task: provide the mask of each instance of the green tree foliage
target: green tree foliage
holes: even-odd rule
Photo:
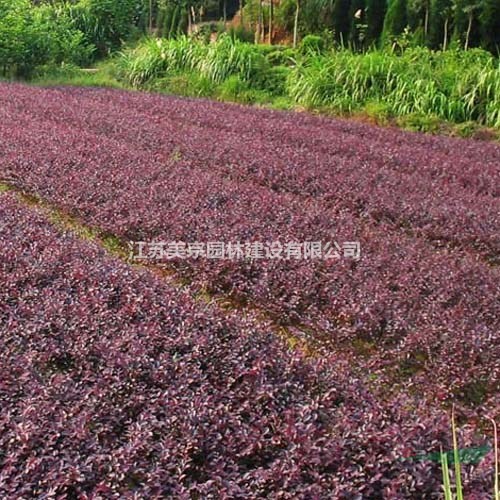
[[[484,48],[498,54],[500,51],[500,0],[483,0],[480,15],[482,44]]]
[[[451,26],[453,13],[452,8],[453,4],[452,0],[431,0],[430,27],[430,45],[434,48],[446,48],[449,40]]]
[[[21,62],[27,49],[24,33],[26,28],[26,19],[28,2],[24,0],[0,0],[0,61],[2,73],[7,74],[10,70]]]
[[[75,28],[65,6],[44,4],[34,8],[29,0],[0,0],[0,70],[4,75],[19,76],[29,76],[37,65],[65,62],[77,64],[85,64],[91,59],[94,48],[87,42],[84,33]]]
[[[395,37],[399,36],[404,30],[408,24],[408,11],[407,0],[391,0],[389,6],[384,23],[384,42],[390,42]]]
[[[378,42],[382,33],[387,6],[386,4],[386,0],[367,0],[366,5],[366,22],[367,26],[366,37],[367,44],[370,45]]]
[[[299,20],[301,32],[304,36],[311,34],[320,33],[327,28],[329,20],[331,19],[331,12],[333,5],[331,0],[305,0],[299,1],[300,7],[300,16]],[[277,21],[285,28],[289,27],[291,32],[293,29],[297,0],[282,0],[277,10]]]
[[[71,15],[76,27],[84,32],[90,42],[94,44],[97,48],[99,55],[105,55],[121,46],[122,42],[128,38],[134,30],[142,11],[143,7],[134,0],[82,0],[72,8]]]
[[[350,0],[335,0],[332,11],[332,27],[335,38],[336,41],[343,44],[346,44],[349,38],[350,24],[349,14],[350,10]]]
[[[322,34],[326,31],[332,31],[337,41],[349,41],[351,46],[359,49],[398,38],[409,28],[406,35],[407,44],[428,46],[436,49],[449,47],[452,37],[463,48],[481,46],[496,54],[500,43],[500,0],[300,0],[300,35],[315,34]],[[293,17],[295,1],[284,0],[279,8],[278,22],[281,28],[291,31],[293,24]],[[354,17],[359,12],[359,18]]]

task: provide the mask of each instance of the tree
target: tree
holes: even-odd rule
[[[399,35],[404,31],[408,23],[407,6],[407,0],[391,0],[384,22],[384,39],[386,42]]]
[[[386,11],[386,0],[367,0],[366,5],[366,25],[367,23],[366,40],[368,45],[378,42],[382,33]]]
[[[337,42],[343,43],[348,40],[350,27],[350,21],[349,17],[350,7],[350,0],[335,0],[333,5],[332,16],[332,26],[334,33],[335,38]]]
[[[88,40],[96,46],[99,54],[103,56],[114,50],[119,49],[123,41],[128,38],[136,25],[138,20],[137,0],[85,0],[74,5],[72,12],[73,19],[76,27],[86,35]]]
[[[162,37],[169,38],[171,34],[172,18],[174,13],[175,7],[170,1],[165,5],[162,17],[161,30],[160,34]]]
[[[269,27],[268,40],[270,45],[272,44],[273,38],[273,32],[274,26],[273,28],[274,18],[274,4],[273,0],[270,0],[269,5],[269,24],[268,29]]]
[[[480,0],[455,0],[453,7],[454,14],[453,18],[454,30],[454,39],[463,44],[466,50],[471,46],[479,45],[480,41],[479,24],[478,15],[481,8]]]
[[[23,0],[19,1],[15,0],[0,0],[0,73],[7,74],[14,70],[18,65],[22,64],[25,53],[27,49],[25,37],[26,29],[26,16],[28,12],[29,4]]]
[[[359,48],[364,44],[364,39],[366,35],[365,12],[365,0],[352,0],[349,13],[350,24],[349,39],[353,46]]]
[[[178,33],[178,28],[180,24],[181,16],[181,8],[179,4],[176,4],[176,5],[172,13],[171,19],[170,20],[171,22],[169,30],[169,37],[175,37]]]
[[[298,35],[298,27],[300,8],[300,0],[296,0],[296,4],[294,20],[293,39],[293,47],[295,48],[297,47]]]
[[[443,50],[446,50],[448,43],[450,28],[450,21],[452,17],[452,0],[432,0],[431,4],[430,21],[430,45],[434,48],[442,47]]]
[[[148,26],[149,34],[151,35],[153,31],[153,0],[149,0],[149,19]]]
[[[423,35],[423,43],[427,43],[429,32],[430,3],[430,0],[408,0],[408,23],[411,30],[415,32],[421,28]]]
[[[263,15],[263,0],[259,0],[258,19],[257,31],[256,36],[256,43],[261,43],[263,40],[263,32],[264,28]]]
[[[34,7],[29,0],[0,0],[0,73],[8,76],[29,77],[37,66],[51,62],[55,63],[68,62],[76,64],[87,64],[91,59],[95,48],[88,43],[83,33],[75,28],[66,6],[48,4],[44,3]]]
[[[500,0],[483,0],[479,17],[480,21],[481,40],[484,47],[485,48],[495,53],[500,52]]]
[[[468,21],[466,35],[465,44],[464,49],[467,50],[469,46],[469,44],[474,16],[475,12],[480,9],[480,4],[469,4],[464,8],[464,12],[467,14]]]
[[[444,17],[443,38],[442,51],[446,51],[448,46],[449,28],[449,23],[452,16],[451,14],[452,12],[451,6],[442,11],[443,17]]]

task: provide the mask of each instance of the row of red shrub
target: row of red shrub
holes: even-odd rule
[[[289,114],[159,96],[100,90],[61,90],[61,94],[40,95],[18,87],[6,99],[15,102],[34,119],[43,120],[117,141],[148,156],[150,160],[170,163],[172,156],[184,160],[190,167],[216,173],[238,182],[251,182],[281,193],[293,194],[308,205],[314,200],[332,215],[346,211],[361,218],[382,225],[384,230],[401,229],[425,239],[438,247],[458,247],[498,263],[500,225],[497,200],[500,193],[500,151],[497,145],[439,137],[431,137],[296,114]]]
[[[0,129],[3,157],[0,174],[88,222],[128,240],[197,241],[361,241],[361,261],[254,261],[182,260],[173,263],[182,275],[201,285],[267,309],[277,321],[304,329],[332,343],[362,341],[362,347],[379,348],[366,363],[371,373],[381,370],[408,387],[416,385],[431,398],[458,399],[475,406],[487,403],[500,379],[500,354],[498,306],[499,271],[486,263],[498,249],[498,146],[440,138],[430,138],[310,117],[125,92],[73,89],[45,90],[9,85],[3,87]],[[435,238],[450,244],[436,249]]]
[[[284,346],[264,324],[222,313],[211,306],[195,303],[186,292],[175,290],[165,281],[106,256],[98,247],[57,231],[40,214],[21,205],[13,195],[0,196],[0,492],[2,498],[263,498],[429,498],[440,490],[438,465],[404,458],[450,446],[447,415],[424,404],[417,397],[400,396],[379,402],[350,369],[349,360],[333,356],[320,361],[307,360]],[[467,477],[467,489],[480,497],[491,476],[488,464]]]

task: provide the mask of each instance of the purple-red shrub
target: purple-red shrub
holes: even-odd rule
[[[17,85],[2,85],[0,132],[2,155],[0,175],[92,224],[125,240],[202,241],[361,241],[362,261],[253,261],[184,260],[172,263],[183,276],[217,293],[229,294],[267,310],[277,322],[299,327],[331,344],[361,342],[362,348],[377,349],[368,362],[372,370],[394,373],[401,383],[418,386],[432,397],[456,399],[475,405],[486,402],[500,381],[499,274],[497,268],[488,264],[498,259],[499,218],[498,190],[500,149],[495,145],[417,135],[327,119],[136,93],[85,89],[35,89]]]
[[[447,416],[413,395],[377,400],[359,377],[350,370],[350,360],[332,356],[321,361],[307,360],[287,348],[261,323],[224,314],[210,305],[196,304],[185,291],[176,290],[163,280],[106,256],[100,248],[57,231],[39,214],[24,207],[10,195],[0,195],[0,492],[3,498],[49,497],[108,498],[237,498],[241,497],[330,498],[430,498],[440,490],[438,465],[404,459],[410,456],[450,446]],[[471,474],[466,481],[468,491],[478,492],[485,498],[488,482]]]
[[[151,159],[166,161],[173,155],[185,158],[191,167],[204,168],[237,181],[249,180],[279,192],[286,192],[306,199],[315,198],[331,213],[346,210],[390,229],[399,228],[425,238],[434,245],[464,248],[494,260],[498,259],[500,223],[498,217],[499,174],[500,154],[498,146],[471,141],[432,137],[303,115],[251,109],[208,102],[105,90],[59,89],[50,93],[17,87],[6,93],[5,102],[15,104],[16,119],[20,111],[37,120],[48,120],[50,126],[57,125],[111,138],[150,155]]]

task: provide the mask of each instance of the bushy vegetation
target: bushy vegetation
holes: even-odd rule
[[[125,77],[131,85],[138,86],[147,82],[156,77],[181,71],[194,71],[217,85],[233,75],[238,75],[243,81],[256,82],[269,70],[269,63],[257,46],[234,40],[227,36],[223,36],[215,43],[209,44],[183,37],[176,39],[149,39],[131,51],[125,53],[121,61],[121,68]]]
[[[90,64],[98,57],[102,57],[121,47],[125,40],[133,38],[137,32],[143,10],[136,0],[80,0],[76,2],[39,2],[35,4],[29,0],[0,0],[0,74],[5,77],[31,77],[39,67],[46,65],[57,65],[61,64],[83,66]]]
[[[187,1],[159,0],[92,0],[60,1],[0,0],[0,77],[34,78],[39,83],[63,82],[88,85],[125,86],[288,108],[296,106],[338,113],[359,113],[379,123],[396,123],[412,129],[434,132],[452,128],[457,135],[472,134],[477,126],[500,128],[500,66],[497,58],[500,12],[495,1],[483,0],[473,4],[468,0],[431,0],[427,2],[402,0],[342,0],[328,2],[313,0],[285,0],[274,6],[253,0],[244,3],[229,1],[217,5],[211,0],[203,0],[195,5]],[[100,60],[121,52],[121,57],[100,65],[99,74],[79,72],[78,67],[96,65]],[[277,37],[293,45],[299,40],[295,48],[269,44]],[[218,21],[238,12],[238,20],[229,25]]]
[[[56,228],[41,212],[25,206],[11,194],[0,195],[0,215],[4,232],[0,255],[0,296],[3,320],[0,326],[0,373],[2,377],[0,419],[2,480],[0,490],[3,498],[53,496],[64,498],[130,498],[253,498],[287,496],[293,498],[353,497],[362,489],[370,498],[428,496],[439,491],[439,471],[436,463],[408,460],[409,455],[434,452],[438,443],[449,449],[443,411],[407,396],[380,403],[361,377],[351,372],[347,360],[331,355],[327,362],[307,358],[289,349],[263,325],[220,310],[215,304],[198,304],[190,295],[149,272],[133,268],[105,254],[100,248]],[[489,493],[491,470],[473,474],[464,485],[465,493]],[[468,433],[466,443],[483,442]]]
[[[88,41],[96,47],[96,55],[102,57],[121,47],[123,42],[134,37],[140,30],[139,26],[145,10],[137,0],[80,0],[75,3],[64,4],[60,8],[66,12],[76,29],[84,33]]]
[[[221,97],[233,96],[230,100],[248,101],[248,89],[267,92],[269,102],[280,96],[293,104],[315,109],[327,109],[342,113],[366,112],[373,113],[382,120],[405,116],[408,127],[420,130],[437,131],[442,121],[454,123],[477,123],[492,127],[500,127],[500,66],[498,60],[487,52],[480,49],[465,51],[457,49],[436,52],[422,47],[410,48],[400,53],[389,50],[376,50],[361,54],[348,50],[326,49],[320,37],[306,37],[297,50],[272,48],[245,43],[223,35],[216,43],[208,44],[183,37],[169,40],[146,40],[135,49],[124,53],[120,65],[122,78],[133,86],[153,86],[158,89],[156,80],[186,72],[204,79],[212,85],[211,95],[217,95],[217,85],[225,85]]]
[[[76,28],[66,10],[57,6],[43,4],[38,7],[34,8],[29,0],[0,0],[0,73],[4,76],[29,76],[37,66],[49,63],[62,63],[86,64],[92,59],[95,48],[87,39],[84,33]]]
[[[318,55],[299,60],[290,77],[289,92],[294,101],[310,107],[328,106],[343,112],[350,112],[358,110],[373,102],[383,102],[389,115],[400,116],[415,114],[434,115],[441,119],[457,123],[473,120],[492,127],[500,127],[500,63],[488,53],[477,49],[471,51],[451,50],[444,52],[434,52],[424,48],[407,49],[402,55],[380,51],[358,54],[345,50],[323,55]]]

